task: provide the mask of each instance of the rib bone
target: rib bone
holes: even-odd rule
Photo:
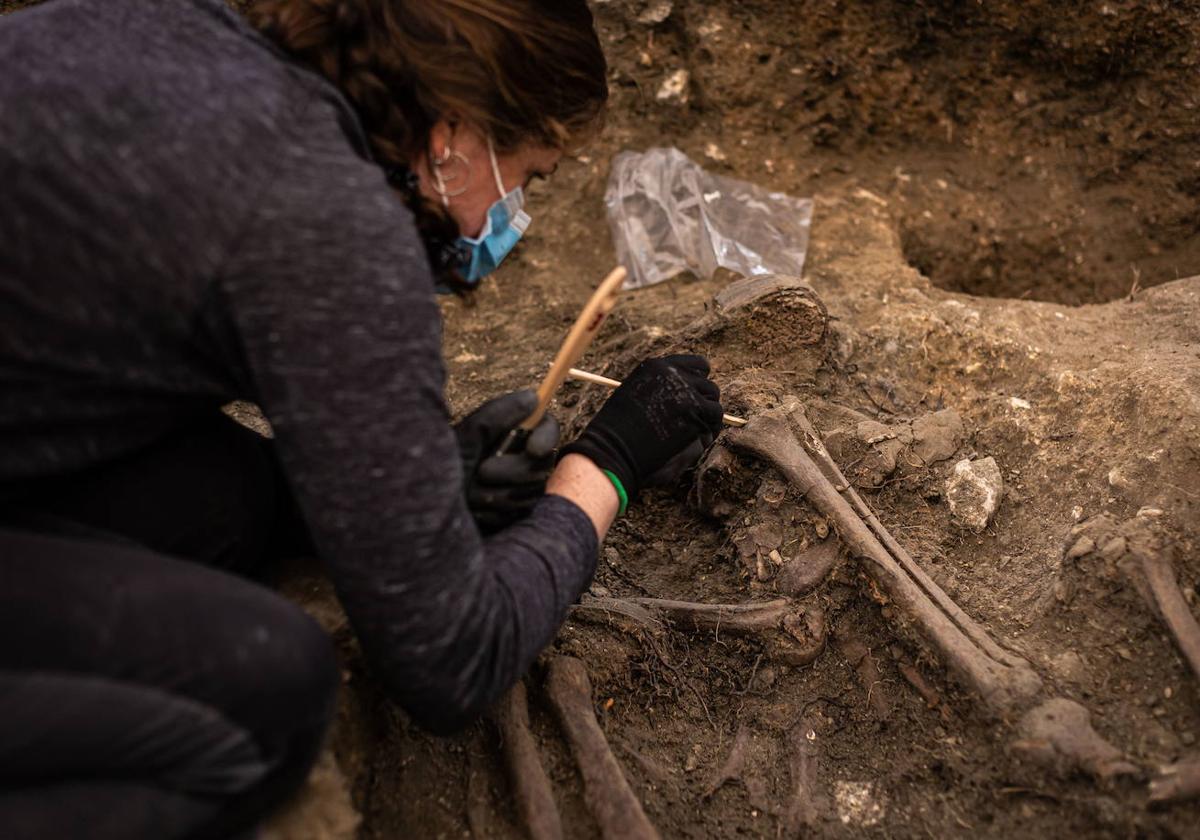
[[[651,598],[595,598],[586,596],[571,611],[572,618],[618,626],[630,629],[634,627],[653,632],[666,624],[680,631],[698,631],[757,638],[764,646],[767,657],[787,664],[801,666],[813,662],[824,649],[827,633],[824,613],[819,609],[784,598],[739,604],[706,604]]]
[[[649,821],[610,748],[594,714],[591,686],[584,663],[572,657],[556,656],[550,660],[546,681],[547,693],[567,737],[583,780],[585,801],[605,840],[659,840],[659,834]]]
[[[887,531],[840,473],[798,403],[792,400],[783,409],[756,415],[745,428],[726,433],[729,445],[772,463],[834,525],[849,548],[866,562],[867,571],[887,595],[900,606],[964,684],[980,695],[988,707],[999,714],[1010,710],[1041,689],[1041,680],[1025,660],[999,647],[915,562]],[[800,436],[793,431],[793,421],[800,428]]]

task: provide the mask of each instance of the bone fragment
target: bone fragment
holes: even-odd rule
[[[807,665],[816,659],[824,648],[827,634],[824,613],[818,609],[798,604],[788,599],[730,605],[713,605],[649,598],[636,598],[631,601],[662,616],[668,623],[677,628],[756,637],[763,641],[771,658],[792,665]]]
[[[776,587],[781,593],[791,596],[800,596],[817,588],[828,576],[836,564],[839,556],[839,540],[827,538],[824,542],[818,543],[785,563],[776,578]]]
[[[645,815],[641,804],[632,790],[595,717],[591,686],[584,663],[572,657],[556,656],[550,660],[546,681],[547,694],[565,733],[583,780],[585,801],[605,840],[658,840],[659,834]]]
[[[530,727],[525,685],[519,681],[503,700],[493,716],[502,738],[505,763],[516,802],[517,810],[530,840],[561,840],[563,833],[560,816],[552,792],[550,782],[541,763]]]
[[[1135,775],[1141,773],[1137,766],[1125,761],[1121,751],[1103,739],[1092,727],[1090,714],[1086,708],[1076,702],[1063,698],[1053,698],[1025,713],[1017,728],[1022,738],[1013,744],[1014,748],[1039,764],[1063,774],[1081,771],[1104,782],[1118,776]]]
[[[807,835],[807,830],[817,823],[820,817],[819,804],[821,797],[818,787],[818,734],[808,720],[802,720],[788,734],[788,742],[790,758],[789,767],[792,787],[790,801],[784,816],[781,835],[784,840],[791,840]]]
[[[941,698],[939,694],[925,679],[914,664],[901,660],[896,662],[898,670],[905,679],[921,697],[930,709],[937,709],[941,703]]]
[[[723,763],[706,786],[702,798],[709,798],[726,783],[739,777],[746,760],[751,738],[751,730],[743,724],[739,727],[729,754]]]
[[[1024,660],[1002,649],[933,582],[887,531],[846,482],[795,402],[783,410],[756,415],[746,428],[726,432],[729,444],[772,463],[835,526],[846,545],[867,562],[865,567],[883,591],[905,612],[964,684],[979,694],[990,709],[1003,714],[1040,690],[1041,680]],[[806,447],[792,430],[789,415],[800,425]],[[809,456],[806,446],[821,458],[824,470]]]
[[[1149,592],[1152,607],[1166,626],[1196,677],[1200,680],[1200,628],[1187,603],[1177,581],[1171,557],[1172,553],[1164,543],[1150,544],[1148,540],[1130,539],[1127,544],[1130,555],[1137,561]]]
[[[1154,806],[1165,806],[1200,797],[1200,756],[1195,756],[1183,761],[1162,767],[1149,786],[1149,803]]]
[[[579,603],[571,608],[570,617],[574,620],[614,627],[626,632],[648,631],[653,632],[663,629],[663,622],[643,606],[626,599],[614,598],[600,598],[585,594]]]
[[[875,659],[866,643],[857,636],[838,634],[835,638],[835,644],[839,653],[854,669],[866,693],[867,699],[878,720],[887,720],[891,713],[891,705],[883,686],[883,681]]]

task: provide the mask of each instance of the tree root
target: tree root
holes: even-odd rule
[[[563,833],[560,815],[555,802],[549,780],[541,763],[530,727],[525,685],[518,681],[493,714],[493,718],[502,738],[505,763],[520,818],[531,840],[561,840]]]
[[[918,565],[892,537],[849,484],[829,456],[798,402],[792,399],[783,409],[755,416],[747,427],[725,433],[729,445],[768,461],[832,523],[849,549],[864,560],[873,579],[916,625],[962,682],[981,696],[989,710],[1002,715],[1041,690],[1041,680],[1025,660],[999,647]],[[794,422],[800,434],[793,431]]]
[[[595,717],[591,686],[584,663],[572,657],[556,656],[550,660],[546,681],[547,693],[570,745],[583,780],[585,801],[605,840],[659,840],[659,834],[647,818],[639,801],[633,792]]]

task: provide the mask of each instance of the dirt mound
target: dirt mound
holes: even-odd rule
[[[738,4],[677,2],[663,22],[648,27],[637,17],[664,4],[610,3],[599,7],[616,57],[617,135],[632,143],[670,139],[713,166],[799,194],[826,193],[834,186],[853,182],[887,201],[911,263],[943,288],[977,294],[1079,303],[1117,298],[1130,290],[1187,276],[1200,266],[1196,207],[1200,137],[1194,78],[1198,59],[1195,3],[929,2],[760,2]],[[659,99],[665,77],[682,69],[689,77],[683,95]]]

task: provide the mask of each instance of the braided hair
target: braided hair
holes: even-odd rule
[[[385,169],[389,183],[412,211],[436,278],[456,290],[469,288],[457,273],[459,227],[442,207],[424,197],[410,163],[428,151],[431,131],[440,118],[464,121],[491,135],[499,151],[513,151],[526,142],[565,150],[593,133],[600,123],[607,97],[607,68],[586,0],[256,0],[248,12],[251,23],[289,54],[333,82],[355,108],[378,163]]]

